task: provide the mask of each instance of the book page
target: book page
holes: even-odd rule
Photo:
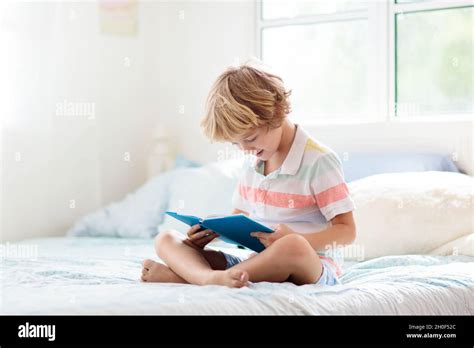
[[[225,217],[229,215],[219,214],[210,214],[212,215],[207,215],[205,218],[205,219],[210,218],[214,218]]]

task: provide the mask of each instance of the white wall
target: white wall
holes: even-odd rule
[[[255,55],[255,2],[245,1],[181,1],[165,2],[160,6],[159,17],[157,57],[157,92],[161,99],[158,113],[170,133],[170,137],[176,140],[176,151],[193,160],[216,160],[221,144],[212,144],[202,136],[199,122],[204,114],[205,99],[212,84],[216,78],[226,67],[244,62]]]
[[[151,130],[157,121],[158,100],[153,75],[155,63],[156,10],[151,3],[142,3],[139,13],[139,34],[135,37],[117,37],[100,34],[97,6],[96,2],[26,2],[6,5],[2,8],[1,47],[1,95],[6,98],[2,101],[2,217],[1,232],[3,241],[46,235],[61,235],[81,215],[119,198],[145,181],[146,156],[150,145]],[[72,116],[57,115],[56,106],[64,101],[86,103],[96,109],[93,117],[79,113]],[[125,161],[126,153],[130,153],[130,161]]]

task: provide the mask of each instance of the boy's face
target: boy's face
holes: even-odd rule
[[[282,133],[282,128],[281,126],[277,128],[269,129],[266,127],[262,127],[256,128],[246,134],[240,139],[233,142],[233,144],[237,145],[242,151],[249,152],[256,156],[261,160],[266,161],[270,159],[275,153],[278,149],[281,141]]]

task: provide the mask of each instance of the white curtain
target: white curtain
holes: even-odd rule
[[[101,193],[98,139],[98,117],[97,112],[100,87],[96,78],[100,60],[96,59],[97,36],[92,33],[97,30],[97,12],[95,3],[38,2],[7,2],[0,2],[0,75],[2,158],[2,184],[1,231],[3,240],[15,240],[34,236],[63,234],[77,217],[99,206]]]

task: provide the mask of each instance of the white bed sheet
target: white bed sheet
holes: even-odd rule
[[[466,256],[426,256],[416,255],[383,257],[364,262],[345,264],[341,285],[331,287],[312,285],[296,286],[290,283],[256,283],[241,289],[234,289],[218,286],[202,286],[175,284],[145,283],[140,281],[141,263],[144,258],[156,258],[151,240],[138,239],[61,237],[30,240],[20,243],[38,248],[38,257],[32,260],[5,255],[1,260],[0,314],[216,314],[220,315],[241,314],[293,314],[302,315],[353,314],[368,314],[474,315],[474,258]]]

